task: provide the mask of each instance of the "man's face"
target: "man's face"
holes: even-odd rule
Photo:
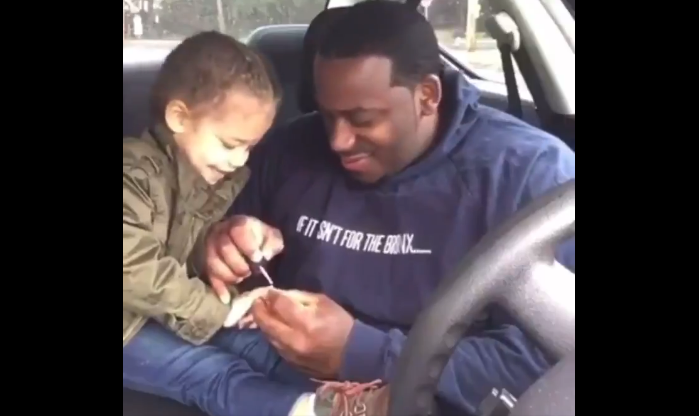
[[[314,78],[316,89],[316,98],[327,129],[331,147],[337,154],[343,167],[361,182],[373,183],[388,175],[398,172],[419,156],[418,150],[424,130],[424,118],[436,114],[440,91],[437,79],[426,80],[429,85],[436,82],[437,86],[420,84],[415,89],[399,86],[391,86],[392,76],[392,62],[387,58],[371,56],[357,58],[327,59],[317,57],[314,66]]]
[[[276,112],[275,104],[270,98],[267,102],[251,95],[231,90],[221,101],[194,111],[183,108],[181,112],[179,122],[170,127],[175,133],[176,140],[180,148],[197,171],[209,184],[214,184],[246,163],[250,150],[260,139],[270,127]]]

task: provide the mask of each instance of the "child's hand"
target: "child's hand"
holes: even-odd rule
[[[243,318],[239,320],[237,325],[239,329],[255,329],[258,327],[254,319],[254,316],[250,313],[246,314]]]
[[[232,284],[237,284],[251,275],[250,262],[258,263],[264,259],[269,261],[277,254],[282,251],[284,245],[281,232],[277,229],[266,224],[255,218],[244,216],[233,216],[224,221],[214,224],[207,236],[206,241],[206,275],[212,288],[218,295],[223,303],[230,304],[230,295],[226,286]]]
[[[285,290],[284,293],[288,296],[306,307],[312,307],[316,300],[316,297],[310,293],[297,290]],[[249,312],[238,321],[237,326],[240,329],[257,329],[258,326],[251,311]],[[264,295],[253,295],[257,298],[266,295],[273,287],[266,287],[264,288],[259,288],[264,290]]]
[[[243,293],[231,301],[231,309],[224,323],[224,327],[228,328],[238,324],[238,328],[252,328],[257,327],[250,316],[249,311],[254,301],[259,298],[266,295],[271,286],[257,288],[249,292]]]

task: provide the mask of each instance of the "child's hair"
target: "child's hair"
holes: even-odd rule
[[[263,58],[244,44],[227,35],[214,31],[200,32],[184,40],[166,57],[151,92],[151,114],[159,121],[163,121],[166,105],[174,99],[183,101],[190,109],[203,104],[214,104],[220,101],[232,88],[237,87],[262,99],[270,99],[278,103],[281,97],[280,89],[271,67]]]

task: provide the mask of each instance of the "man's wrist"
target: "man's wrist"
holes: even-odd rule
[[[344,350],[342,362],[339,373],[339,379],[348,381],[359,382],[369,382],[378,379],[384,379],[384,352],[390,342],[388,335],[380,330],[365,324],[358,320],[355,321]]]

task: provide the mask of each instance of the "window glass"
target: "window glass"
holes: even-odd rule
[[[449,52],[466,67],[485,79],[501,83],[505,83],[501,57],[495,41],[486,31],[484,23],[489,11],[488,7],[490,0],[422,0],[419,9],[428,19],[434,28],[441,46]],[[519,90],[526,90],[526,85],[520,73],[514,61]]]
[[[123,34],[125,42],[147,44],[139,41],[180,40],[197,32],[209,30],[217,30],[242,40],[253,30],[261,26],[276,24],[308,24],[325,7],[325,0],[123,0]]]

